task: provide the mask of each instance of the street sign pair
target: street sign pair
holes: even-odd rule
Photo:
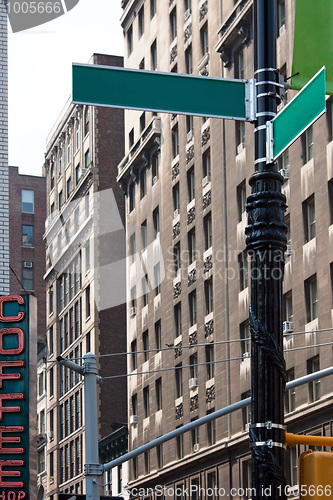
[[[83,104],[172,113],[183,114],[248,121],[256,121],[256,100],[254,80],[236,80],[170,73],[164,73],[106,66],[73,64],[73,102]],[[325,112],[325,67],[323,67],[285,108],[271,121],[267,123],[267,163],[270,163],[283,153],[307,128]]]

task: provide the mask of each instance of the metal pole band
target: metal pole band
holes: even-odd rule
[[[269,430],[270,429],[280,429],[285,431],[286,430],[286,426],[281,424],[272,423],[271,421],[267,421],[266,423],[252,423],[250,424],[250,428],[265,428]]]
[[[269,448],[274,448],[272,447],[287,449],[287,447],[284,443],[276,442],[275,442],[271,440],[266,440],[268,441],[257,441],[259,442],[250,443],[250,448],[257,447],[262,447],[266,446]]]

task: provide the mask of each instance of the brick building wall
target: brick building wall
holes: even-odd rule
[[[19,174],[19,167],[9,167],[9,247],[10,265],[12,269],[10,273],[10,294],[25,294],[23,274],[26,269],[30,284],[30,273],[32,277],[33,288],[29,288],[25,284],[26,292],[34,294],[37,298],[37,305],[38,323],[37,328],[38,342],[42,344],[46,339],[46,304],[45,285],[43,277],[45,272],[45,245],[43,239],[46,215],[46,179],[42,177]],[[22,203],[22,190],[33,192],[33,206],[26,211]],[[32,263],[32,268],[24,267],[26,263]],[[28,234],[24,234],[27,227]]]

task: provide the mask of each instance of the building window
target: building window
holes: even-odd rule
[[[132,309],[131,313],[133,316],[136,312],[136,286],[135,286],[131,288],[131,294],[130,292],[131,298],[131,309]]]
[[[207,474],[207,489],[212,492],[210,500],[216,500],[217,496],[216,494],[217,490],[216,474],[215,472],[211,472]]]
[[[75,126],[74,141],[74,146],[75,152],[77,152],[80,146],[80,124],[77,122]]]
[[[51,191],[54,187],[55,183],[55,175],[54,164],[52,161],[50,168],[50,189]]]
[[[142,286],[143,304],[143,306],[146,306],[148,303],[148,275],[146,275],[141,279]]]
[[[129,186],[129,212],[131,212],[134,210],[135,206],[135,184],[133,181]]]
[[[191,115],[186,115],[186,124],[187,142],[189,142],[193,137],[193,116]]]
[[[177,454],[177,458],[180,459],[184,457],[184,436],[185,435],[181,434],[180,435],[176,437],[176,444]]]
[[[140,117],[140,132],[141,134],[144,130],[146,126],[146,119],[145,112],[143,112]]]
[[[214,307],[213,300],[213,283],[212,278],[209,279],[204,282],[205,294],[206,315],[207,315],[213,312],[213,305]]]
[[[173,202],[174,218],[178,216],[180,208],[180,197],[179,182],[173,186],[172,190],[173,198]]]
[[[144,33],[145,28],[144,23],[144,4],[139,11],[138,16],[138,25],[139,39]]]
[[[235,78],[240,79],[244,79],[244,50],[242,49],[235,53]]]
[[[209,182],[210,182],[211,178],[211,164],[210,153],[210,149],[209,149],[203,154],[202,158],[203,174],[203,185],[204,185]]]
[[[45,469],[45,447],[44,447],[40,450],[38,450],[38,474],[42,473]]]
[[[160,267],[160,263],[159,263],[154,266],[154,282],[155,294],[156,296],[160,293],[161,289],[161,276]]]
[[[174,308],[175,327],[175,336],[176,338],[180,336],[182,333],[181,313],[181,302],[179,302]]]
[[[174,8],[170,14],[170,36],[171,42],[176,38],[177,34],[177,19],[176,8]]]
[[[141,225],[141,237],[142,249],[144,250],[147,246],[147,220],[145,220]]]
[[[306,163],[312,159],[314,154],[313,149],[313,126],[310,126],[305,132],[303,135],[303,139],[302,144],[303,142],[303,148],[304,162]]]
[[[34,192],[35,191],[31,190],[22,189],[21,196],[21,211],[25,213],[34,213]]]
[[[146,174],[146,169],[142,169],[140,173],[140,197],[141,199],[146,195],[147,191]]]
[[[158,236],[160,231],[160,222],[159,211],[159,207],[156,207],[154,211],[153,212],[153,220],[154,232],[154,236],[155,240]]]
[[[150,417],[149,416],[149,386],[148,386],[143,389],[143,396],[144,414],[144,418]]]
[[[27,291],[33,291],[34,289],[34,263],[29,261],[25,261],[23,262],[22,263],[22,282],[23,288]]]
[[[200,31],[201,52],[202,56],[203,56],[209,52],[209,46],[208,31],[208,27],[207,22]]]
[[[162,380],[163,379],[159,378],[155,381],[155,385],[156,401],[157,411],[161,410],[162,408]]]
[[[71,177],[70,176],[67,180],[66,186],[67,188],[67,199],[70,196],[72,189]]]
[[[133,50],[133,30],[131,25],[127,31],[126,35],[127,43],[127,52],[128,56],[130,56]]]
[[[251,336],[250,332],[249,321],[247,320],[240,325],[240,330],[241,346],[242,356],[247,357],[251,352],[251,340],[250,336]]]
[[[71,161],[71,139],[69,136],[67,140],[66,153],[66,164],[69,165]]]
[[[250,499],[252,496],[251,491],[251,487],[252,479],[251,481],[252,471],[251,460],[244,460],[242,463],[242,480],[243,478],[244,499]]]
[[[174,260],[175,270],[176,275],[181,268],[181,255],[180,246],[180,242],[179,242],[174,246],[173,251]],[[333,281],[332,282],[333,284]]]
[[[85,136],[89,133],[90,115],[90,107],[88,106],[86,106],[84,116],[84,132]]]
[[[182,364],[180,364],[175,367],[175,374],[176,394],[176,399],[180,398],[183,394],[183,389],[182,370]]]
[[[192,264],[196,259],[196,243],[195,232],[195,228],[193,228],[188,234],[188,242],[189,260],[189,264]]]
[[[194,167],[188,170],[187,175],[188,197],[190,203],[195,197],[195,182]]]
[[[248,287],[248,256],[246,252],[242,252],[238,257],[239,269],[240,287],[240,291],[241,291]]]
[[[134,144],[134,128],[132,128],[129,133],[129,148],[131,149]]]
[[[151,59],[151,68],[152,70],[156,70],[157,68],[157,44],[156,39],[152,44],[150,49]]]
[[[284,321],[291,322],[293,322],[293,310],[292,297],[292,293],[290,292],[283,296],[283,315]],[[288,334],[284,334],[284,338],[288,338]],[[291,338],[290,334],[289,338]]]
[[[152,184],[154,184],[157,182],[159,175],[159,154],[154,154],[152,157],[151,161],[152,165]]]
[[[277,3],[277,36],[280,36],[285,29],[286,25],[285,3],[285,0],[278,0]]]
[[[90,285],[88,285],[85,291],[86,310],[86,319],[88,319],[91,315],[91,310],[90,293]]]
[[[247,201],[246,192],[246,182],[245,180],[237,186],[237,194],[238,214],[238,220],[241,221],[246,215],[246,199]]]
[[[245,146],[245,122],[243,121],[235,121],[236,144],[236,152],[237,156],[244,148]]]
[[[196,291],[193,291],[193,292],[189,294],[189,310],[190,322],[190,326],[194,326],[197,322],[197,308]]]
[[[151,19],[155,16],[156,12],[156,0],[150,0],[150,15]]]
[[[58,159],[58,168],[59,178],[62,174],[63,168],[63,160],[62,151],[60,148]]]
[[[285,410],[287,413],[291,412],[295,410],[296,404],[295,388],[291,388],[293,389],[286,390],[285,393]],[[286,380],[287,382],[291,381],[295,379],[295,376],[294,367],[286,372]]]
[[[148,361],[149,359],[149,337],[148,330],[147,330],[143,332],[142,336],[143,354],[144,362]]]
[[[130,237],[129,240],[129,252],[130,262],[131,264],[135,262],[136,256],[136,236],[134,232]]]
[[[90,162],[90,150],[88,149],[85,153],[85,167],[86,169],[89,168]]]
[[[137,394],[133,394],[135,395],[132,395],[131,399],[132,411],[132,415],[137,415]]]
[[[54,348],[53,331],[53,326],[51,326],[49,332],[49,337],[48,335],[49,340],[48,345],[48,352],[49,356],[53,354]]]
[[[308,384],[309,396],[309,401],[312,402],[319,400],[321,397],[320,383],[320,379],[316,379]],[[307,361],[307,373],[310,374],[314,373],[320,370],[320,364],[319,355],[318,355],[308,360]]]
[[[214,419],[207,423],[207,435],[209,447],[210,446],[216,443],[216,420]],[[211,409],[206,413],[209,414],[215,411],[214,409]]]
[[[34,245],[34,226],[28,225],[22,225],[21,242],[22,246],[29,247],[33,247]]]
[[[205,251],[212,247],[212,216],[210,212],[204,219],[204,243],[204,247]]]
[[[191,430],[191,442],[193,450],[195,451],[196,444],[197,445],[199,445],[199,427],[196,427]],[[194,419],[190,421],[198,420],[197,419],[197,418]]]
[[[136,370],[137,368],[137,341],[136,339],[131,342],[131,355],[132,367],[132,371]]]
[[[198,378],[198,357],[196,352],[195,354],[191,355],[189,360],[190,368],[190,378]]]
[[[161,330],[161,322],[160,320],[155,323],[155,340],[156,350],[160,351],[162,347]]]
[[[192,46],[190,45],[185,52],[185,61],[186,73],[188,74],[192,74],[193,72],[193,59]]]
[[[214,345],[212,344],[208,344],[210,345],[205,346],[206,367],[207,380],[214,378],[215,374],[214,353]]]
[[[308,242],[316,236],[316,222],[315,209],[315,205],[314,194],[307,199],[307,200],[303,202],[303,212],[304,224],[305,242]]]
[[[305,281],[305,287],[306,310],[307,316],[307,322],[310,322],[317,318],[318,318],[318,302],[317,287],[317,283],[316,276],[314,276]]]
[[[156,447],[157,463],[158,470],[159,468],[160,470],[163,466],[163,445],[161,444]]]
[[[172,157],[175,158],[179,153],[179,139],[178,124],[172,128]]]
[[[251,418],[251,405],[249,404],[242,408],[243,426],[244,430],[248,430],[248,425],[250,424]],[[250,391],[246,391],[248,392],[242,393],[241,398],[242,400],[246,399],[251,396],[251,395]]]

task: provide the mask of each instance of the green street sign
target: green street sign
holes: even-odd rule
[[[270,163],[283,153],[297,138],[325,112],[326,105],[325,94],[325,67],[323,67],[307,84],[287,106],[271,121],[267,123],[267,162]]]
[[[183,75],[175,73],[165,73],[106,66],[73,64],[73,103],[100,106],[105,106],[170,113],[253,121],[255,116],[254,109],[254,85],[252,80],[245,80],[225,79],[191,75]]]

